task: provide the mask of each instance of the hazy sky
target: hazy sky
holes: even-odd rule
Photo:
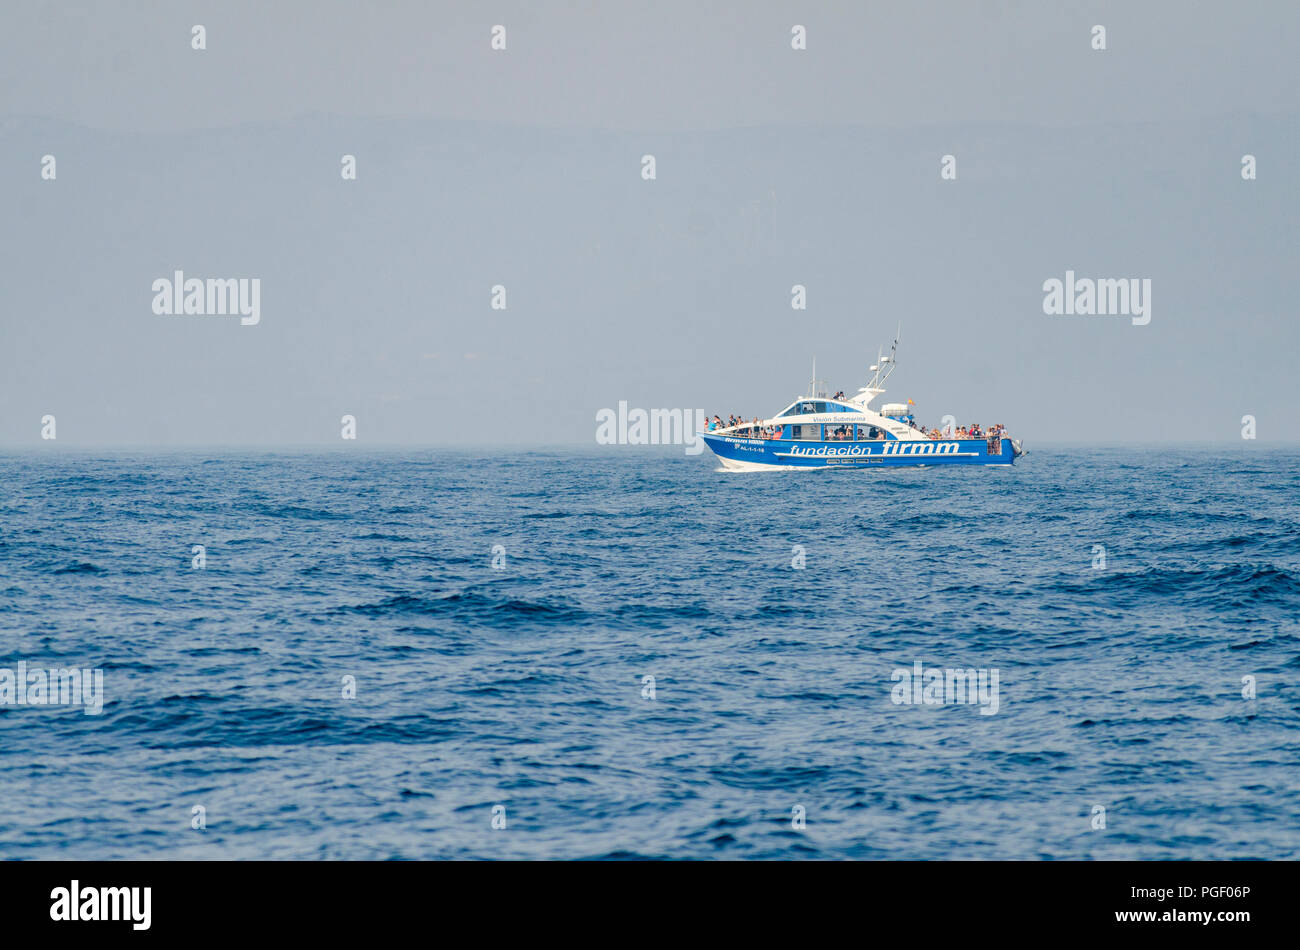
[[[923,420],[1000,421],[1027,439],[1240,440],[1241,416],[1256,416],[1260,441],[1300,440],[1294,361],[1298,346],[1300,3],[496,3],[7,3],[0,16],[0,445],[39,445],[42,415],[56,415],[59,445],[301,444],[337,442],[341,414],[356,414],[360,443],[593,442],[597,409],[628,403],[769,416],[803,390],[813,355],[834,389],[860,386],[877,347],[901,320],[905,339],[889,398],[915,398]],[[153,283],[179,269],[188,277],[259,279],[261,320],[155,314]],[[1078,277],[1150,279],[1152,320],[1043,313],[1044,280]],[[807,310],[791,309],[792,285],[807,286]],[[807,27],[807,50],[790,49],[793,25]],[[341,178],[341,156],[356,155],[357,180]],[[506,50],[489,48],[493,25],[506,26]],[[1256,156],[1258,179],[1242,180],[1244,154]],[[206,50],[191,49],[193,25],[206,27]],[[642,155],[655,155],[656,180],[642,179]],[[956,156],[956,180],[939,177],[946,154]],[[490,307],[493,286],[506,287],[506,310]],[[1106,27],[1106,50],[1092,49],[1093,25]],[[42,178],[44,155],[56,157],[56,178]]]
[[[287,119],[313,112],[355,117],[416,117],[634,130],[705,129],[768,123],[820,123],[876,125],[970,122],[1029,122],[1055,126],[1197,118],[1237,111],[1292,114],[1295,109],[1300,6],[1291,2],[1207,3],[1172,2],[1054,3],[977,0],[895,3],[761,2],[551,2],[439,3],[267,2],[39,3],[7,0],[0,40],[0,111],[54,117],[96,128],[166,130]],[[498,23],[508,30],[505,56],[489,50],[489,30]],[[792,25],[808,29],[806,55],[789,55]],[[1099,57],[1090,48],[1092,25],[1107,26],[1108,50]],[[198,55],[189,48],[193,24],[207,27],[207,50]]]

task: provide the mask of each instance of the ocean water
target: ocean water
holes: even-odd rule
[[[100,716],[67,706],[0,705],[0,858],[1297,858],[1300,850],[1300,453],[1293,449],[1034,449],[1013,468],[723,474],[711,457],[641,451],[0,454],[0,666],[102,668],[105,700]],[[929,667],[998,671],[998,705],[896,703],[894,672]],[[205,567],[192,567],[192,545],[205,545]]]

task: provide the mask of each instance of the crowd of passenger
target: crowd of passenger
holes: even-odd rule
[[[751,420],[732,414],[725,421],[716,414],[707,423],[707,431],[736,430],[734,434],[741,437],[768,440],[781,439],[785,426],[766,424],[756,418]],[[931,439],[983,439],[1005,436],[1006,427],[1000,423],[983,427],[978,423],[955,427],[949,432],[940,427],[929,428],[924,425],[917,425],[913,417],[909,416],[901,420]],[[825,438],[830,441],[855,441],[854,424],[848,423],[834,427],[826,425]],[[886,436],[884,431],[873,426],[858,425],[857,441],[883,440]]]
[[[940,428],[928,429],[924,426],[919,427],[920,432],[932,439],[954,438],[959,439],[974,439],[998,437],[1005,435],[1006,430],[1004,425],[999,423],[983,428],[976,422],[969,426],[961,427],[955,427],[949,435]]]
[[[716,431],[722,429],[734,429],[741,426],[741,431],[736,434],[749,438],[774,439],[779,438],[783,427],[779,425],[762,425],[760,419],[746,420],[733,414],[724,422],[717,414],[708,422],[707,431]]]

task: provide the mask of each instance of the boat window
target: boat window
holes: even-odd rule
[[[795,440],[820,440],[821,436],[821,425],[793,425],[789,428],[793,429],[792,438]]]
[[[781,412],[778,417],[805,414],[842,413],[857,412],[853,408],[821,400],[800,400]]]

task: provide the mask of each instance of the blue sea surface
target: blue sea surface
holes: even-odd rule
[[[1300,454],[1294,449],[1031,448],[1015,467],[721,474],[713,458],[666,450],[325,452],[7,453],[0,459],[0,666],[97,667],[105,671],[102,715],[67,706],[0,706],[0,858],[768,858],[948,859],[1297,858],[1300,848]],[[998,670],[999,708],[895,703],[893,672],[928,667]],[[192,567],[192,546],[206,546],[206,566]]]

